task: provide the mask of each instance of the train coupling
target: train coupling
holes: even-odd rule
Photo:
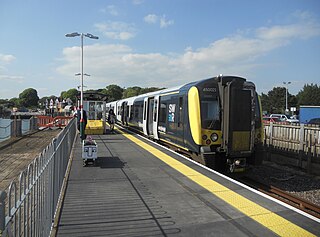
[[[229,167],[228,171],[231,173],[240,172],[244,172],[246,167],[246,159],[244,158],[236,158],[234,159],[227,159],[227,164]]]

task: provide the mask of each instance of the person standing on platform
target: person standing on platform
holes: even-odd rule
[[[108,115],[108,122],[110,126],[110,131],[113,132],[114,130],[114,126],[116,118],[115,114],[113,110],[114,109],[110,109]]]
[[[79,107],[74,115],[76,118],[77,116],[77,125],[78,131],[80,131],[80,127],[81,113],[81,109],[80,111]],[[84,137],[82,138],[83,140],[86,139],[85,130],[87,123],[87,114],[85,110],[83,110],[83,117],[84,123],[83,121],[84,130],[83,128],[84,133]]]

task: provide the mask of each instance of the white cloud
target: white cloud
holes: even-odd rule
[[[100,9],[100,12],[105,13],[107,13],[113,16],[118,16],[119,14],[119,13],[116,6],[112,5],[109,5],[105,8]]]
[[[174,21],[172,20],[166,20],[166,16],[164,14],[160,19],[160,28],[165,28],[169,26],[174,24]]]
[[[16,76],[4,75],[0,75],[0,81],[7,81],[17,83],[22,83],[24,79],[22,76]]]
[[[146,16],[145,15],[144,20],[145,22],[150,24],[154,24],[157,23],[158,19],[158,16],[154,14],[150,14]]]
[[[16,58],[12,55],[10,55],[0,54],[0,62],[3,63],[9,63],[15,60]]]
[[[307,39],[316,36],[320,36],[320,24],[313,19],[312,15],[308,12],[296,11],[292,16],[295,22],[294,24],[286,25],[278,25],[270,27],[262,27],[257,29],[256,33],[257,37],[262,39],[269,40],[281,40],[298,38],[299,39]]]
[[[320,35],[320,26],[318,25],[310,25],[306,27],[306,25],[302,24],[293,24],[295,25],[281,26],[274,26],[269,28],[265,27],[263,27],[257,30],[257,37],[268,40],[276,40],[289,39],[296,38],[307,39],[315,36]]]
[[[262,27],[254,31],[250,36],[249,32],[241,33],[215,41],[204,47],[195,49],[189,46],[181,53],[168,54],[162,53],[136,53],[136,50],[124,44],[103,45],[99,44],[85,46],[85,72],[91,74],[90,81],[90,87],[95,88],[102,88],[109,84],[116,84],[127,87],[137,85],[137,86],[146,87],[156,86],[161,87],[168,87],[175,86],[192,81],[213,76],[220,74],[239,75],[246,76],[258,67],[269,67],[258,62],[258,59],[278,48],[287,46],[294,40],[310,37],[319,36],[319,26],[312,21],[307,21],[303,20],[294,24],[278,26]],[[72,75],[79,70],[80,51],[79,47],[65,48],[63,52],[65,64],[57,69],[59,73],[68,76]],[[108,25],[102,25],[103,30],[108,31]]]
[[[112,22],[110,21],[106,23],[98,23],[94,25],[96,29],[105,35],[106,37],[117,40],[128,40],[135,37],[136,33],[136,30],[132,24],[128,24],[123,22],[118,22],[114,21]]]
[[[112,5],[108,5],[110,6],[107,6],[107,8],[102,10],[104,12],[106,12],[113,16],[118,16],[119,14],[117,9],[116,6]]]
[[[148,14],[148,15],[144,17],[144,21],[149,24],[157,24],[159,21],[160,28],[167,28],[169,26],[174,24],[174,20],[167,20],[165,15],[161,16],[158,16],[154,14]]]

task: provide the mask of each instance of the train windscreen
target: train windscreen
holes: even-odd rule
[[[217,100],[202,100],[201,103],[201,114],[202,128],[205,129],[210,129],[215,130],[220,129],[220,113],[219,104]]]

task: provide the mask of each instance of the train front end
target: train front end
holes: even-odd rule
[[[218,76],[218,77],[202,81],[190,88],[188,95],[189,116],[190,126],[192,137],[195,143],[199,145],[199,151],[202,161],[205,165],[218,170],[227,170],[230,172],[240,172],[245,170],[248,162],[252,162],[255,156],[255,145],[257,134],[256,125],[257,107],[255,87],[253,83],[247,82],[244,78],[228,76]]]

